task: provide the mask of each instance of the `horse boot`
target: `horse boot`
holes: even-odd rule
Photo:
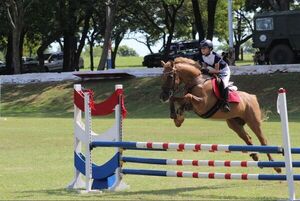
[[[228,95],[229,91],[228,87],[226,87],[223,92],[223,96],[224,102],[222,106],[222,111],[225,112],[230,112],[230,107],[228,101]]]

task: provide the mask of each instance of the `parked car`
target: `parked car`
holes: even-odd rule
[[[9,74],[9,69],[6,67],[6,63],[5,62],[0,60],[0,75],[4,75]]]
[[[39,67],[39,63],[37,59],[38,58],[28,57],[22,57],[22,73],[27,73],[38,72],[40,71]]]
[[[185,41],[174,43],[171,44],[170,49],[170,53],[168,56],[167,60],[173,60],[177,57],[185,57],[193,59],[196,54],[198,54],[199,41],[195,40],[193,41]],[[164,54],[165,50],[160,51],[162,52],[147,55],[145,56],[142,64],[144,65],[142,66],[147,66],[148,68],[157,67],[161,67],[161,60],[164,60]]]
[[[44,55],[45,60],[44,63],[45,68],[47,72],[61,72],[63,69],[63,53],[50,53],[52,54]]]
[[[0,68],[1,68],[6,66],[4,62],[0,60]]]
[[[47,72],[61,72],[63,69],[63,53],[61,52],[57,53],[46,54],[45,53],[44,58],[46,58],[44,62],[44,65]],[[80,57],[79,60],[79,68],[84,68],[84,61],[82,57]]]

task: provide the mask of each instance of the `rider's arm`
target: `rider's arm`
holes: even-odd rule
[[[219,74],[220,72],[219,68],[220,70],[220,64],[218,63],[217,62],[214,66],[214,68],[209,68],[209,73],[212,74]]]
[[[220,72],[220,63],[222,59],[220,58],[222,57],[218,57],[220,56],[215,54],[215,57],[214,64],[213,68],[209,68],[209,73],[214,74],[219,74]]]

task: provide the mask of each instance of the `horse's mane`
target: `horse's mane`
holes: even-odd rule
[[[201,67],[199,63],[198,62],[188,58],[182,57],[178,57],[176,58],[175,58],[174,62],[175,64],[180,63],[188,64],[198,69],[201,69]]]

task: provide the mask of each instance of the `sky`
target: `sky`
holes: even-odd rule
[[[144,56],[151,53],[150,52],[149,49],[144,44],[137,41],[133,39],[125,39],[127,38],[135,38],[141,41],[144,41],[143,36],[141,33],[138,33],[134,34],[128,34],[124,37],[126,38],[122,40],[120,46],[125,45],[129,47],[134,49],[139,55],[140,56]],[[151,47],[151,48],[154,53],[158,52],[162,45],[162,42],[158,42],[155,46]]]
[[[149,49],[148,49],[144,44],[140,43],[133,39],[123,39],[120,45],[120,46],[125,45],[129,47],[134,49],[138,54],[140,56],[144,56],[150,53]],[[152,48],[153,52],[159,52],[157,51],[161,48],[156,46]]]

